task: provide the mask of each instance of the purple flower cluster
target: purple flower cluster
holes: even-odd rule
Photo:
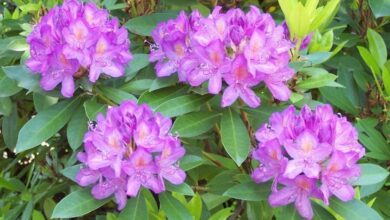
[[[253,153],[253,158],[260,162],[260,166],[253,171],[252,178],[259,183],[273,179],[272,193],[269,198],[269,202],[273,206],[285,205],[294,202],[296,208],[301,215],[307,219],[312,219],[313,213],[310,202],[310,197],[321,199],[327,204],[330,196],[334,195],[343,201],[351,200],[354,196],[354,190],[350,183],[360,175],[360,170],[356,162],[364,155],[365,150],[358,142],[358,135],[356,129],[344,117],[334,114],[330,105],[318,106],[313,113],[308,106],[304,106],[299,115],[295,114],[295,108],[291,106],[281,113],[273,113],[268,124],[263,125],[256,133],[256,137],[259,142],[259,146]],[[278,184],[284,185],[283,189],[278,189]]]
[[[185,150],[181,145],[180,140],[176,137],[171,136],[169,133],[172,123],[170,119],[164,117],[159,113],[153,114],[152,110],[145,104],[139,106],[135,103],[131,101],[123,102],[119,107],[113,107],[108,110],[106,118],[102,115],[98,115],[96,125],[87,132],[84,138],[84,152],[78,153],[78,158],[84,165],[77,175],[76,179],[79,185],[84,186],[94,184],[92,191],[92,195],[97,199],[104,199],[114,194],[119,210],[125,207],[127,200],[127,196],[135,197],[138,193],[141,187],[147,188],[158,194],[165,190],[164,179],[176,185],[184,182],[186,176],[184,171],[179,168],[178,161],[185,154]]]
[[[285,36],[285,28],[281,25],[276,25],[270,14],[260,12],[258,8],[252,6],[246,14],[240,9],[231,9],[225,13],[221,13],[221,8],[217,6],[207,18],[202,17],[198,11],[194,11],[188,16],[182,11],[178,17],[159,24],[152,34],[155,44],[151,45],[150,62],[158,61],[155,67],[158,77],[169,76],[177,71],[180,81],[188,83],[192,86],[198,86],[207,81],[209,93],[217,94],[223,89],[223,81],[227,85],[223,91],[222,102],[223,107],[231,105],[240,97],[248,106],[255,108],[260,105],[260,99],[251,88],[263,81],[275,98],[284,101],[288,100],[291,93],[286,82],[293,77],[294,71],[288,65],[290,58],[289,51],[293,46],[292,42]]]
[[[123,76],[125,67],[132,58],[132,56],[129,50],[130,43],[126,29],[120,27],[118,19],[109,19],[109,15],[107,11],[99,8],[92,2],[84,4],[77,0],[65,0],[63,5],[52,8],[41,20],[34,28],[31,34],[27,37],[27,41],[30,46],[30,51],[31,57],[26,61],[26,65],[34,72],[43,75],[40,82],[42,89],[49,91],[55,88],[58,84],[62,83],[61,93],[66,97],[72,97],[75,90],[74,78],[80,76],[89,71],[89,80],[94,83],[99,77],[103,73],[113,77]]]

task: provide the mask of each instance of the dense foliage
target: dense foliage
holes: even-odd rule
[[[390,62],[388,56],[390,41],[390,0],[126,0],[92,0],[83,2],[76,0],[3,1],[0,10],[0,220],[27,219],[37,220],[52,219],[210,219],[214,220],[227,219],[389,219],[390,103]]]

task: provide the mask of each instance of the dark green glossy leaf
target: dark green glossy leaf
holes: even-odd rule
[[[36,111],[40,112],[44,110],[50,106],[58,102],[58,98],[57,97],[53,97],[43,94],[35,92],[34,91],[33,96],[34,106],[36,110]]]
[[[191,112],[199,110],[200,106],[206,102],[211,98],[209,95],[199,96],[201,95],[184,95],[186,96],[182,96],[175,98],[171,99],[163,103],[156,108],[156,112],[161,112],[164,116],[169,117],[173,117],[185,114]]]
[[[81,169],[82,165],[80,164],[76,165],[68,167],[67,167],[59,172],[61,172],[61,174],[62,174],[69,179],[74,181],[75,183],[76,181],[76,176],[80,169]]]
[[[170,220],[183,220],[192,219],[191,215],[183,204],[182,204],[175,198],[171,196],[168,192],[164,192],[159,195],[160,203],[162,211],[163,210]]]
[[[142,94],[138,100],[138,103],[147,103],[152,109],[156,109],[158,106],[167,101],[174,98],[184,94],[187,89],[184,87],[169,87],[150,92],[146,92]]]
[[[19,130],[19,117],[17,111],[17,106],[15,103],[12,107],[11,115],[3,117],[2,126],[2,132],[3,138],[5,143],[8,148],[13,150],[16,147],[17,137]]]
[[[94,199],[91,194],[90,188],[84,188],[73,192],[68,195],[59,202],[54,209],[51,218],[72,218],[82,216],[90,212],[95,210],[103,205],[109,201],[109,199],[99,200]]]
[[[105,112],[107,109],[107,105],[104,105],[99,103],[94,99],[90,99],[92,100],[85,101],[83,105],[87,116],[90,121],[95,120],[96,116],[100,113],[105,113]]]
[[[364,203],[361,201],[355,199],[351,201],[347,202],[340,201],[339,199],[332,197],[330,200],[330,208],[332,209],[339,215],[346,219],[361,220],[368,220],[366,219],[375,220],[383,220],[383,218],[373,209],[369,207]]]
[[[144,220],[148,220],[149,217],[148,214],[145,199],[142,193],[138,193],[137,197],[129,199],[126,206],[121,212],[118,218],[118,220],[137,220],[141,219]]]
[[[222,143],[226,151],[239,167],[244,161],[248,156],[250,149],[250,142],[248,132],[243,121],[242,121],[240,117],[233,109],[229,108],[223,114],[221,120],[221,137]]]
[[[159,23],[167,20],[171,18],[175,18],[178,14],[175,12],[167,12],[163,13],[156,13],[148,15],[141,16],[130,19],[125,25],[128,30],[133,33],[144,36],[150,36],[152,31],[157,25]]]
[[[18,137],[16,148],[16,152],[21,152],[32,148],[47,140],[60,130],[69,120],[71,118],[72,114],[78,106],[80,102],[80,98],[76,98],[76,99],[64,101],[52,106],[45,110],[39,113],[33,118],[24,125],[20,131]]]
[[[133,59],[129,64],[129,65],[126,70],[126,76],[132,76],[140,70],[147,66],[149,63],[149,55],[147,54],[135,54],[133,55]]]
[[[6,97],[11,96],[17,93],[23,89],[19,87],[18,88],[16,81],[12,79],[5,75],[2,69],[0,69],[0,97]]]
[[[241,183],[238,185],[236,185],[229,189],[222,195],[227,196],[228,196],[233,198],[248,201],[262,201],[267,200],[268,197],[270,193],[271,185],[269,184],[258,184],[254,182],[250,181],[252,182],[247,182]]]
[[[359,178],[354,183],[354,185],[370,185],[379,183],[386,179],[388,177],[389,173],[387,170],[377,165],[373,164],[359,164],[359,165],[361,169],[361,174]]]
[[[75,150],[79,147],[80,147],[83,141],[83,138],[88,128],[88,120],[85,114],[84,108],[83,106],[79,106],[79,107],[72,117],[67,127],[67,136],[68,142],[70,146],[73,150]]]
[[[10,116],[9,115],[11,114],[12,108],[12,102],[10,98],[9,97],[5,97],[1,98],[0,96],[0,115]]]
[[[36,74],[32,74],[24,65],[21,65],[17,66],[11,66],[3,67],[3,70],[6,75],[11,79],[15,80],[16,81],[18,86],[26,89],[32,91],[39,91],[40,89],[39,80],[40,76]]]
[[[180,161],[180,166],[184,171],[188,171],[189,170],[197,167],[203,164],[204,162],[204,160],[200,157],[193,155],[185,155]]]
[[[135,96],[131,94],[120,89],[118,89],[110,87],[100,86],[99,89],[100,90],[99,92],[113,101],[118,104],[122,103],[124,101],[133,100],[137,100]]]
[[[201,134],[206,132],[211,129],[218,120],[220,115],[215,113],[209,112],[193,112],[195,113],[191,113],[181,116],[179,116],[175,121],[171,130],[172,133],[176,133],[181,137],[193,137]]]
[[[386,0],[369,0],[369,4],[376,18],[387,16],[390,16],[390,1]]]
[[[184,183],[183,183],[179,185],[175,185],[167,181],[166,180],[165,185],[167,190],[173,192],[175,192],[179,193],[183,195],[192,196],[194,195],[194,191],[192,189],[188,184]]]

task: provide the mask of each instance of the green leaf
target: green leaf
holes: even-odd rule
[[[377,63],[379,67],[382,67],[385,63],[387,59],[387,50],[386,45],[383,39],[378,33],[373,30],[369,28],[367,32],[367,36],[369,44],[369,48],[370,52],[373,56]]]
[[[374,155],[378,155],[378,157],[373,157],[376,159],[382,160],[386,160],[390,159],[390,149],[388,146],[388,144],[383,136],[375,127],[378,123],[378,120],[374,118],[366,118],[364,119],[358,120],[356,126],[359,132],[359,140],[370,152],[365,155],[368,157],[372,157],[370,153],[374,153]]]
[[[390,1],[388,0],[369,0],[369,4],[371,9],[373,13],[376,18],[387,16],[390,16]]]
[[[85,112],[87,116],[90,121],[94,120],[99,113],[105,113],[107,109],[107,105],[104,105],[99,103],[94,99],[92,99],[87,101],[83,104],[85,111]]]
[[[163,103],[157,107],[155,111],[157,112],[161,112],[164,116],[169,117],[176,117],[176,116],[199,110],[200,106],[206,102],[212,97],[208,95],[184,95],[186,96],[182,96],[175,98],[171,99]]]
[[[131,61],[126,69],[126,76],[132,76],[140,70],[147,66],[149,63],[149,55],[147,54],[134,54],[133,56],[133,60]]]
[[[0,97],[6,97],[11,96],[17,93],[23,89],[19,87],[18,88],[16,81],[11,79],[5,75],[5,74],[1,68],[0,71]]]
[[[0,178],[0,189],[3,188],[5,188],[9,190],[20,192],[24,191],[25,187],[23,183],[18,179],[8,179],[1,177]]]
[[[174,18],[177,16],[177,12],[163,12],[159,13],[155,13],[148,15],[141,16],[130,19],[129,21],[125,23],[125,27],[131,32],[142,36],[151,36],[151,34],[152,30],[156,27],[158,23],[163,22],[169,19]]]
[[[43,214],[42,213],[42,212],[35,210],[33,210],[32,216],[32,220],[46,220]]]
[[[67,136],[68,142],[70,146],[73,150],[75,150],[79,147],[80,147],[83,141],[84,134],[85,134],[88,128],[88,120],[85,114],[84,108],[83,106],[79,106],[79,107],[72,117],[67,127]]]
[[[16,81],[18,86],[26,89],[30,91],[40,91],[39,79],[39,75],[33,74],[23,65],[19,65],[17,66],[10,66],[2,67],[4,72],[9,78],[14,80]]]
[[[175,198],[171,196],[168,192],[164,192],[159,195],[160,202],[161,208],[165,213],[167,216],[169,220],[183,220],[192,219],[191,215],[183,204],[182,204]]]
[[[55,134],[67,123],[80,102],[80,98],[74,98],[76,99],[64,101],[52,106],[45,110],[39,113],[33,118],[25,124],[22,128],[19,133],[15,151],[21,152],[32,148],[47,140]]]
[[[295,207],[291,204],[289,204],[289,205],[278,208],[278,210],[275,214],[277,220],[303,220],[303,219],[298,212]]]
[[[313,211],[314,215],[314,220],[335,220],[336,218],[327,210],[325,208],[314,202],[312,202]]]
[[[317,65],[326,62],[332,55],[332,53],[330,52],[315,52],[317,53],[310,54],[305,56],[306,61],[306,65],[311,66]]]
[[[56,202],[51,198],[46,198],[44,201],[43,205],[43,209],[45,214],[46,217],[47,215],[47,218],[51,218],[49,217],[52,216],[53,211],[56,205]]]
[[[12,108],[12,102],[10,98],[9,97],[5,97],[1,98],[0,96],[0,115],[10,116],[9,115],[11,114]]]
[[[387,62],[389,65],[385,65],[384,69],[383,67],[382,78],[385,90],[387,94],[387,96],[389,96],[390,98],[390,63],[389,61]]]
[[[149,216],[148,215],[145,199],[142,193],[138,193],[137,197],[129,199],[126,206],[121,212],[118,218],[118,220],[148,220]]]
[[[194,195],[194,191],[192,189],[188,184],[184,183],[183,183],[179,185],[175,185],[170,183],[171,182],[166,181],[165,184],[167,190],[172,192],[176,192],[181,194],[183,195],[192,196]]]
[[[153,81],[152,79],[141,79],[137,80],[133,80],[127,83],[122,86],[121,85],[121,90],[123,90],[127,92],[136,92],[143,91],[149,89],[149,88]]]
[[[29,49],[29,45],[27,43],[25,38],[18,38],[20,39],[16,39],[12,41],[8,44],[7,49],[13,51],[25,51]]]
[[[171,87],[160,89],[150,92],[146,92],[141,95],[138,100],[138,103],[147,103],[151,108],[155,110],[158,106],[167,101],[174,98],[184,94],[187,88],[183,87],[174,86],[172,87]]]
[[[382,188],[386,182],[386,179],[381,182],[371,185],[361,186],[360,189],[360,198],[363,198],[371,195],[382,189]]]
[[[152,85],[151,83],[149,91],[153,91],[158,89],[163,88],[170,86],[171,86],[177,83],[178,79],[177,75],[172,75],[168,77],[157,77],[157,78],[153,80]]]
[[[59,172],[61,172],[61,174],[62,174],[69,179],[75,182],[76,182],[76,176],[77,174],[80,170],[82,166],[81,164],[77,164],[79,165],[75,165],[73,166],[67,167]]]
[[[320,91],[323,97],[333,105],[341,109],[346,112],[356,115],[359,113],[358,109],[354,106],[348,98],[343,92],[343,89],[339,88],[322,87],[321,89],[320,87]]]
[[[204,162],[204,161],[201,157],[193,155],[190,155],[186,154],[180,161],[180,168],[184,170],[185,171],[187,171],[197,167],[203,164]]]
[[[187,204],[186,206],[187,208],[190,212],[194,220],[200,220],[202,212],[202,201],[201,197],[197,192]]]
[[[53,97],[43,94],[35,92],[33,94],[34,107],[38,113],[44,110],[50,106],[57,103],[58,102],[58,98],[57,97]]]
[[[119,104],[124,101],[131,100],[137,100],[135,96],[131,94],[120,89],[118,89],[111,87],[100,86],[98,90],[99,90],[98,92],[102,93],[102,94],[110,99],[116,103]]]
[[[23,211],[21,218],[21,220],[30,220],[33,210],[34,205],[33,201],[29,201]]]
[[[254,182],[250,181],[252,182],[245,182],[234,186],[226,191],[223,195],[224,196],[228,196],[237,199],[248,201],[262,201],[267,200],[268,197],[270,193],[271,185],[269,184],[258,184]]]
[[[110,200],[108,199],[100,200],[96,200],[92,197],[90,188],[85,188],[75,191],[68,195],[59,202],[54,209],[51,218],[72,218],[82,216],[93,211],[102,206]]]
[[[8,148],[13,150],[15,148],[17,139],[17,135],[19,131],[19,125],[18,127],[19,117],[17,111],[17,105],[13,104],[11,113],[9,116],[5,116],[3,117],[2,126],[2,133],[5,144]]]
[[[237,185],[238,180],[234,179],[235,176],[239,174],[239,173],[236,168],[236,170],[228,170],[221,172],[218,174],[207,183],[208,192],[215,194],[223,195],[227,190],[236,185]]]
[[[334,197],[333,196],[330,200],[330,206],[328,206],[332,209],[339,215],[345,219],[362,220],[368,220],[366,219],[375,220],[383,220],[383,218],[373,209],[369,207],[364,203],[360,201],[355,199],[351,201],[347,202],[340,201],[340,200]]]
[[[307,90],[310,89],[324,87],[326,86],[333,87],[338,84],[334,82],[337,77],[336,75],[328,73],[327,73],[325,74],[324,74],[313,76],[298,83],[297,82],[297,87],[301,89]]]
[[[206,132],[214,126],[214,125],[219,119],[220,114],[218,114],[210,112],[193,112],[195,113],[191,113],[181,116],[179,116],[175,121],[171,130],[172,133],[176,133],[181,137],[194,137],[198,135],[202,134]]]
[[[359,46],[357,47],[360,54],[363,59],[372,72],[372,73],[377,75],[380,74],[380,68],[377,63],[374,57],[370,52],[370,51],[363,47]]]
[[[384,180],[388,177],[389,173],[387,170],[377,165],[373,164],[359,164],[359,165],[361,169],[361,174],[358,180],[357,180],[352,184],[357,185],[370,185],[382,182]]]
[[[226,151],[239,167],[244,161],[248,156],[250,149],[250,142],[248,132],[245,125],[238,114],[230,108],[223,112],[221,123],[221,137],[222,143]]]
[[[209,218],[209,220],[225,220],[229,218],[233,213],[233,211],[234,207],[232,205],[231,207],[225,208],[218,211]]]

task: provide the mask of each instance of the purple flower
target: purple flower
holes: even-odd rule
[[[269,119],[269,123],[262,126],[256,133],[256,137],[259,142],[258,148],[252,152],[252,157],[261,163],[252,174],[252,179],[257,183],[273,180],[272,193],[269,199],[271,206],[286,205],[294,201],[297,210],[305,219],[312,219],[313,215],[309,197],[315,197],[321,199],[328,205],[330,196],[334,195],[344,201],[350,201],[354,196],[354,190],[351,183],[359,177],[360,170],[356,163],[364,154],[364,148],[359,144],[356,130],[346,118],[334,113],[330,105],[316,106],[315,112],[311,110],[308,106],[304,106],[297,115],[293,106],[289,107],[281,113],[273,113]],[[285,188],[278,190],[278,183],[284,184]]]
[[[84,142],[84,152],[78,153],[78,159],[84,166],[77,175],[76,179],[80,186],[94,185],[92,189],[92,195],[97,199],[104,199],[114,194],[119,210],[126,206],[127,196],[133,197],[137,195],[142,187],[152,190],[155,193],[159,193],[165,190],[164,179],[174,184],[180,184],[184,182],[186,175],[178,166],[178,160],[184,156],[185,150],[181,145],[179,139],[170,135],[169,130],[171,129],[172,123],[170,119],[164,117],[159,113],[154,114],[150,108],[146,105],[138,105],[132,101],[121,103],[121,106],[109,108],[106,117],[100,114],[97,118],[97,123],[95,127],[90,129],[85,135]]]
[[[253,108],[260,106],[260,98],[250,89],[263,81],[275,98],[284,101],[289,99],[291,93],[286,82],[294,76],[294,71],[288,66],[290,58],[289,51],[293,45],[285,34],[285,30],[281,25],[277,26],[269,14],[261,13],[259,9],[252,6],[246,15],[241,9],[231,9],[225,13],[221,13],[221,7],[216,7],[208,17],[202,17],[198,11],[194,11],[188,17],[183,12],[175,19],[160,23],[152,33],[154,42],[151,46],[150,62],[157,62],[155,66],[157,76],[162,77],[171,75],[177,71],[179,80],[195,87],[208,82],[208,93],[215,94],[223,92],[221,107],[231,106],[239,97],[249,106]]]
[[[350,167],[347,164],[347,160],[344,154],[339,152],[335,152],[326,167],[323,171],[322,175],[322,179],[321,191],[323,192],[325,204],[329,204],[328,198],[333,194],[341,200],[344,201],[348,201],[354,198],[355,192],[353,188],[350,183],[355,180],[360,176],[360,171],[359,167],[355,164]]]
[[[182,62],[181,68],[179,72],[183,74],[181,79],[186,78],[190,85],[195,86],[199,86],[204,82],[209,80],[208,91],[213,94],[217,94],[221,91],[222,85],[222,76],[230,71],[229,66],[225,52],[221,40],[216,40],[211,42],[205,47],[199,46],[194,48],[194,54],[185,58]]]
[[[62,83],[61,93],[66,97],[72,97],[75,90],[75,85],[74,80],[88,73],[90,82],[96,82],[102,72],[113,77],[118,77],[124,75],[124,69],[127,63],[133,58],[129,51],[130,42],[128,38],[126,29],[120,27],[117,19],[109,20],[108,11],[100,9],[93,3],[88,3],[84,4],[76,0],[65,0],[63,5],[55,7],[48,12],[34,28],[30,35],[27,38],[30,48],[31,57],[26,61],[26,65],[35,73],[39,73],[42,77],[41,82],[42,89],[47,91],[52,90],[59,84]]]
[[[318,163],[328,157],[332,150],[332,146],[327,143],[319,143],[318,139],[309,131],[309,130],[305,130],[297,137],[295,141],[290,141],[286,142],[285,147],[286,151],[293,159],[288,162],[284,175],[285,176],[291,179],[295,177],[299,174],[303,172],[307,177],[312,178],[318,178],[321,168]]]
[[[247,61],[243,55],[239,55],[241,56],[236,57],[232,64],[231,71],[230,73],[225,75],[224,78],[229,86],[225,90],[222,97],[222,108],[231,105],[239,97],[250,107],[254,108],[260,105],[260,98],[249,88],[257,84],[259,80],[254,77],[247,69]]]
[[[267,181],[274,178],[274,191],[276,188],[278,179],[283,176],[281,175],[285,169],[288,160],[283,154],[282,149],[277,139],[273,139],[257,150],[252,153],[252,157],[261,162],[260,166],[253,171],[252,176],[253,180],[258,183]]]
[[[315,179],[311,179],[303,175],[300,175],[291,180],[285,182],[286,187],[278,191],[272,193],[269,198],[269,202],[271,206],[277,206],[286,205],[294,202],[296,208],[301,216],[307,219],[313,219],[313,211],[311,206],[310,197],[312,196],[316,197],[320,199],[321,195],[315,185],[316,181]]]

